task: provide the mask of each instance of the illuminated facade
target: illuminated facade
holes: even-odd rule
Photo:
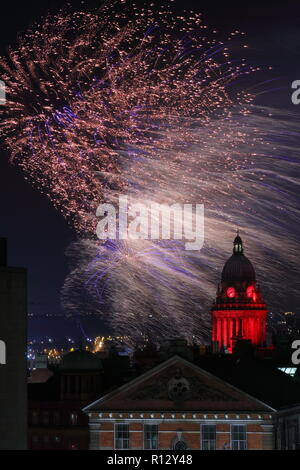
[[[266,321],[267,309],[258,285],[257,286],[255,271],[252,264],[244,254],[242,238],[238,234],[234,240],[233,254],[227,261],[224,266],[222,273],[221,283],[218,287],[216,301],[212,309],[213,330],[212,335],[213,344],[215,349],[232,352],[235,342],[239,339],[250,340],[253,345],[263,347],[266,341]]]
[[[175,355],[167,360],[127,383],[103,396],[83,409],[89,418],[90,440],[90,450],[173,450],[177,451],[190,450],[273,450],[274,440],[273,417],[275,410],[268,405],[181,357]]]

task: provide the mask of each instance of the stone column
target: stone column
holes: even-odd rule
[[[217,334],[218,348],[220,351],[221,347],[221,343],[222,345],[221,341],[222,335],[221,324],[221,320],[219,317],[217,320]]]
[[[223,322],[223,342],[224,346],[228,347],[227,346],[227,319],[224,319]]]
[[[232,344],[233,330],[233,321],[234,321],[231,317],[229,320],[229,340],[230,348],[232,348]]]

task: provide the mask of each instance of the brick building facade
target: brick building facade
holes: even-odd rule
[[[226,449],[247,450],[270,450],[274,447],[273,430],[273,417],[276,410],[179,356],[174,356],[144,374],[87,406],[82,410],[89,416],[90,440],[90,449],[168,449],[181,450],[185,449],[204,450]]]

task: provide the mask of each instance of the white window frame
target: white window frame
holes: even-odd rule
[[[143,449],[146,450],[158,450],[159,448],[159,427],[158,423],[149,423],[145,422],[147,423],[143,423]],[[157,430],[157,447],[155,448],[149,448],[145,447],[146,439],[146,432],[145,430],[146,426],[156,426]]]
[[[202,423],[200,426],[200,434],[201,446],[201,450],[216,450],[217,448],[217,425],[213,423]],[[204,433],[203,432],[203,428],[206,426],[214,426],[215,430],[215,448],[213,449],[204,449],[203,444],[204,439],[203,438]]]
[[[119,423],[114,423],[114,449],[117,450],[126,450],[130,449],[130,436],[129,423],[123,422],[117,422]],[[121,448],[117,447],[117,427],[121,425],[126,426],[127,426],[128,430],[128,447],[123,447],[123,441],[124,437],[122,440],[122,446]]]
[[[230,446],[231,450],[243,450],[247,450],[248,446],[247,437],[247,424],[243,423],[237,423],[235,424],[231,424],[230,431]],[[241,441],[239,440],[233,439],[233,427],[235,426],[239,426],[239,427],[243,426],[245,430],[245,440]],[[241,448],[235,449],[234,449],[233,444],[235,442],[241,443],[239,442],[245,442],[245,449],[239,449]]]

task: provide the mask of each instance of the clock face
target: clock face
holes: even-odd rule
[[[256,300],[256,296],[257,298],[254,286],[251,285],[247,287],[246,294],[248,298],[252,298],[255,302]]]
[[[235,293],[235,289],[233,287],[229,287],[226,292],[228,297],[230,298],[234,298],[236,294]]]

